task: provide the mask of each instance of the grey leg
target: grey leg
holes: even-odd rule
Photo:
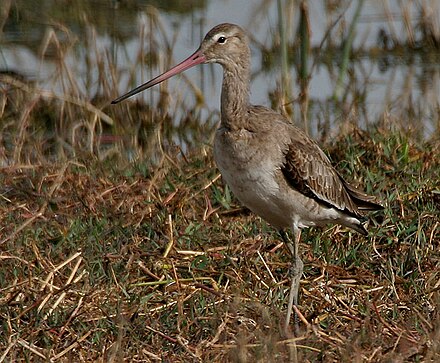
[[[298,296],[300,281],[303,271],[303,263],[299,256],[299,244],[301,235],[301,231],[298,227],[294,226],[293,228],[294,240],[293,245],[286,235],[282,235],[292,255],[292,264],[290,272],[291,280],[291,287],[290,289],[288,306],[285,324],[285,332],[287,332],[289,326],[291,315],[292,315],[293,305],[298,306]],[[294,317],[294,321],[295,334],[298,335],[299,331],[299,323],[297,314],[295,312]]]

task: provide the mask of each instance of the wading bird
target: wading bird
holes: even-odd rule
[[[207,33],[200,46],[190,57],[166,72],[111,102],[115,104],[163,81],[189,68],[202,63],[219,63],[223,68],[223,79],[221,95],[221,122],[214,139],[214,157],[223,178],[239,201],[245,206],[278,229],[292,228],[294,240],[284,239],[292,255],[291,284],[285,324],[286,332],[289,326],[293,305],[298,305],[298,290],[303,267],[298,250],[302,228],[314,226],[324,226],[330,223],[344,225],[367,236],[367,232],[361,222],[362,212],[368,210],[377,210],[382,208],[373,197],[365,194],[346,182],[332,166],[329,160],[320,147],[301,130],[293,125],[287,118],[271,109],[261,106],[252,105],[249,100],[250,70],[250,51],[248,39],[244,31],[237,25],[224,23],[216,26]],[[297,330],[297,318],[295,318],[295,330]]]

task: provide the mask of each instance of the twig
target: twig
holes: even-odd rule
[[[259,250],[257,250],[257,253],[259,257],[263,263],[271,278],[274,283],[277,284],[277,282],[270,269],[265,260],[261,254]]]
[[[66,348],[61,352],[58,354],[57,354],[51,358],[51,362],[53,362],[57,360],[70,351],[75,348],[91,334],[95,331],[94,330],[90,330],[79,339]]]
[[[167,340],[173,343],[178,343],[177,339],[171,337],[163,333],[162,332],[147,325],[145,328],[153,332]]]
[[[166,258],[174,244],[173,224],[172,215],[170,214],[168,214],[169,235],[169,241],[165,250],[163,257]]]
[[[220,297],[224,296],[220,292],[208,287],[204,285],[199,283],[195,283],[194,286],[198,288],[202,289],[210,293],[219,297]]]
[[[33,353],[42,358],[45,360],[48,358],[42,353],[38,350],[43,350],[42,348],[38,347],[30,343],[29,343],[21,338],[17,338],[17,343],[29,350]]]

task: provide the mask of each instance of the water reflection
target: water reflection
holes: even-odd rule
[[[238,23],[247,29],[252,40],[253,62],[252,102],[288,110],[296,121],[302,120],[305,89],[307,90],[306,127],[316,138],[330,133],[336,123],[349,120],[363,127],[382,118],[385,113],[429,137],[439,132],[440,86],[439,82],[440,48],[440,4],[436,1],[426,2],[408,1],[403,5],[398,1],[366,1],[355,25],[355,34],[341,93],[335,97],[335,88],[340,76],[344,45],[356,10],[355,4],[342,1],[306,2],[310,41],[307,69],[310,74],[305,88],[300,88],[301,45],[299,41],[300,1],[279,1],[281,14],[276,1],[263,0],[250,2],[246,0],[204,1],[89,1],[83,0],[74,2],[7,0],[2,2],[0,69],[36,81],[38,88],[91,101],[116,119],[119,128],[107,132],[138,132],[139,122],[107,107],[108,101],[159,73],[182,59],[196,48],[205,32],[218,23],[226,21]],[[206,142],[206,133],[214,128],[220,95],[221,69],[215,66],[203,66],[137,97],[150,105],[145,120],[160,115],[167,123],[166,139],[180,143],[185,148],[195,143]],[[287,50],[286,70],[280,57],[284,46]],[[135,128],[129,131],[127,122],[132,122]]]

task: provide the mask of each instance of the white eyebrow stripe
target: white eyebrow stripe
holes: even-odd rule
[[[215,34],[213,38],[215,41],[219,41],[217,40],[222,37],[227,38],[227,37],[226,35],[222,33],[217,33],[219,34]]]

